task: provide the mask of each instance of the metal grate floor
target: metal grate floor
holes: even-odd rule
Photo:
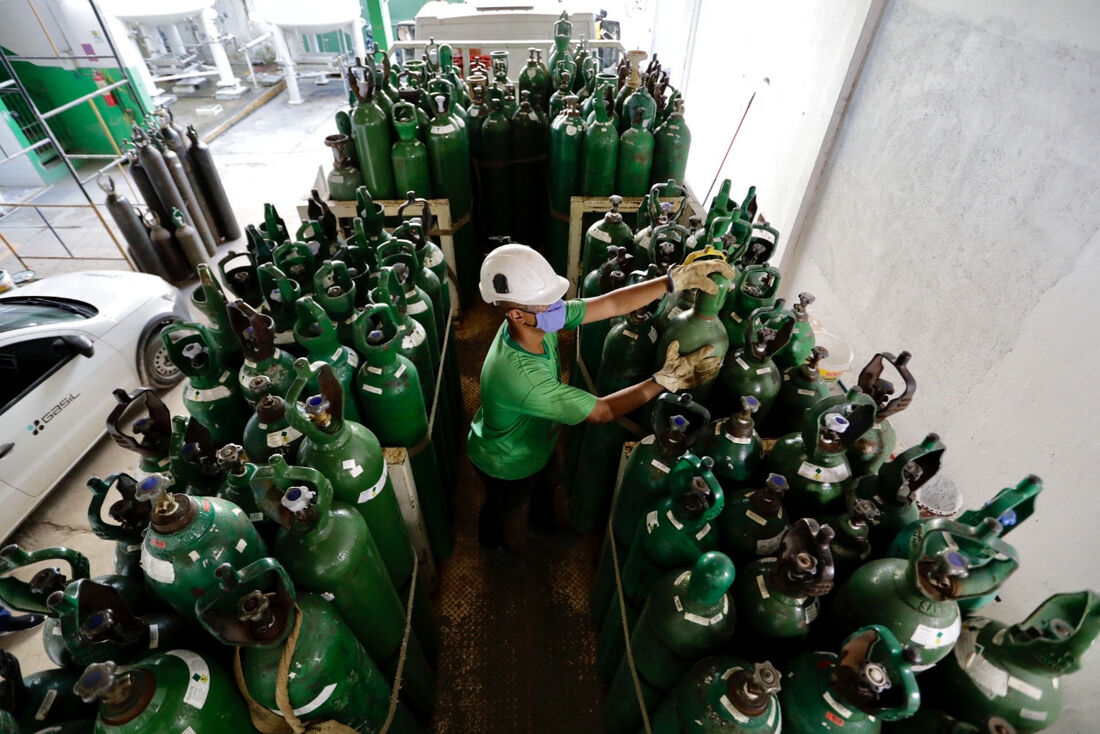
[[[477,516],[483,496],[481,485],[463,451],[457,490],[454,555],[442,568],[436,605],[442,625],[442,643],[438,673],[438,698],[434,730],[441,733],[602,731],[601,706],[603,691],[594,669],[595,630],[588,609],[589,591],[600,547],[599,537],[584,538],[568,550],[531,543],[528,549],[528,574],[517,578],[502,573],[479,552],[476,537]],[[484,356],[501,322],[498,312],[483,303],[465,311],[455,329],[467,426],[479,404],[479,375]],[[572,353],[573,333],[561,333],[562,356]],[[564,517],[564,495],[558,492],[559,517]],[[564,459],[563,442],[558,447],[559,459]],[[562,358],[563,370],[568,370],[569,360]]]

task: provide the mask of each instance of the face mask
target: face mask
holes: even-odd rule
[[[559,299],[545,311],[536,314],[536,327],[548,333],[556,332],[565,326],[566,318],[566,310],[564,301]]]

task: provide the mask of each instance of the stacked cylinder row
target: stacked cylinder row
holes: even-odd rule
[[[587,231],[583,255],[583,296],[591,297],[664,274],[674,265],[704,257],[730,263],[733,277],[713,273],[714,292],[674,294],[604,325],[582,325],[573,372],[575,381],[604,396],[643,380],[673,353],[689,354],[706,345],[722,364],[716,376],[684,394],[667,393],[618,423],[585,425],[571,436],[566,475],[572,478],[568,518],[580,532],[608,529],[590,601],[599,632],[595,665],[608,687],[605,714],[609,731],[731,731],[982,731],[1038,731],[1055,723],[1062,707],[1058,676],[1079,668],[1081,656],[1100,631],[1100,596],[1090,591],[1055,594],[1015,626],[981,616],[1019,565],[1019,554],[1003,537],[1033,514],[1043,482],[1032,475],[951,520],[920,513],[921,488],[934,486],[946,447],[935,434],[900,452],[891,419],[911,403],[916,390],[908,352],[874,354],[848,390],[834,378],[825,347],[818,345],[807,292],[789,307],[778,295],[780,274],[770,263],[779,234],[758,219],[755,189],[736,202],[726,181],[705,215],[682,224],[684,191],[672,181],[652,188],[639,209],[637,233],[624,223],[618,196],[605,216]],[[629,446],[617,485],[615,460]]]
[[[360,732],[392,731],[419,732],[433,712],[439,631],[428,596],[423,560],[443,561],[452,553],[455,409],[443,344],[453,345],[445,258],[427,236],[433,218],[426,201],[410,199],[411,214],[389,232],[382,211],[362,189],[358,216],[340,223],[318,198],[293,236],[271,204],[262,225],[247,227],[249,248],[220,260],[221,277],[203,263],[192,301],[207,323],[174,323],[161,334],[169,356],[187,378],[182,399],[188,415],[173,415],[150,388],[115,393],[119,404],[106,421],[112,439],[139,455],[137,470],[90,480],[89,521],[97,535],[115,543],[115,574],[90,579],[87,559],[69,548],[24,551],[15,545],[0,550],[0,599],[8,607],[49,615],[43,644],[59,668],[23,678],[13,657],[0,660],[15,692],[9,710],[19,727],[45,722],[81,732],[224,731],[336,723]],[[402,507],[382,446],[405,448],[416,498]],[[69,565],[40,572],[29,583],[4,574],[45,561]],[[428,545],[418,554],[409,528],[425,527]],[[118,498],[103,512],[107,496]]]

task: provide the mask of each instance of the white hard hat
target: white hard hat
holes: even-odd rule
[[[499,246],[490,252],[483,261],[480,272],[480,291],[483,299],[489,303],[508,301],[519,304],[537,306],[549,305],[562,298],[569,286],[568,280],[556,273],[544,257],[528,246],[513,243]]]

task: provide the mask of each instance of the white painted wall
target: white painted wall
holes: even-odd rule
[[[759,187],[761,211],[782,233],[781,247],[801,223],[800,208],[822,149],[835,127],[834,114],[852,73],[853,58],[861,58],[883,4],[883,0],[805,0],[801,2],[750,3],[727,0],[700,0],[694,54],[690,54],[690,29],[696,0],[660,0],[656,7],[652,47],[685,97],[685,116],[693,136],[686,179],[701,200],[716,175],[733,181],[733,196],[739,201],[751,184]],[[723,169],[718,168],[752,93],[756,97]]]
[[[1100,6],[1086,0],[1035,3],[1012,1],[891,0],[854,93],[785,282],[787,293],[810,290],[819,297],[814,311],[826,326],[850,339],[862,364],[875,350],[910,350],[920,389],[912,406],[893,421],[905,445],[935,429],[948,447],[944,468],[974,505],[1032,472],[1046,480],[1036,516],[1009,537],[1022,555],[1022,567],[1006,586],[993,616],[1016,622],[1053,592],[1100,587],[1100,496],[1096,480],[1100,448],[1097,367],[1100,362],[1100,167],[1100,93]],[[1095,732],[1100,698],[1100,651],[1093,650],[1082,671],[1065,679],[1066,711],[1053,732]],[[768,147],[781,151],[789,141],[777,135]],[[775,194],[764,188],[765,203]]]

